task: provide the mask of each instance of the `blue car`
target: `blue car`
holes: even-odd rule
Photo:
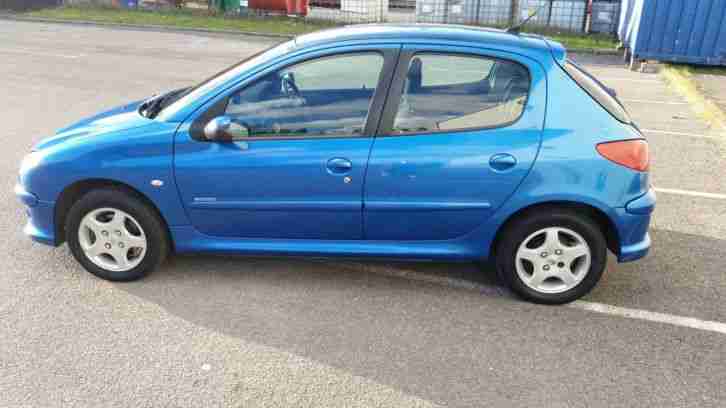
[[[648,229],[656,198],[649,184],[648,143],[611,91],[567,57],[562,45],[542,37],[469,27],[425,25],[360,25],[304,35],[253,56],[199,84],[112,109],[59,130],[56,135],[37,144],[22,162],[16,193],[27,208],[29,219],[24,232],[35,241],[56,246],[67,241],[73,256],[91,273],[114,282],[139,279],[158,267],[171,252],[470,261],[494,264],[500,278],[522,297],[535,302],[555,304],[576,300],[594,287],[605,269],[608,251],[621,263],[644,257],[650,248]]]

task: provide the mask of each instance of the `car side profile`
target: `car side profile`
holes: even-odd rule
[[[501,279],[523,298],[536,302],[555,304],[572,301],[591,291],[605,270],[608,250],[622,263],[646,256],[650,246],[648,229],[656,198],[649,184],[647,142],[612,92],[568,58],[562,45],[541,37],[480,28],[430,25],[362,25],[310,33],[263,51],[197,85],[112,109],[59,130],[56,135],[37,144],[22,162],[16,192],[30,215],[24,232],[37,242],[57,246],[66,241],[76,259],[90,272],[104,279],[123,281],[139,279],[158,267],[170,253],[210,253],[470,261],[492,260]]]

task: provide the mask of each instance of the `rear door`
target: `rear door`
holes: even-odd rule
[[[464,235],[478,227],[511,196],[531,168],[539,149],[545,114],[546,96],[546,83],[544,71],[536,61],[518,55],[466,47],[408,46],[403,49],[383,114],[378,136],[374,142],[368,166],[364,195],[364,238],[374,240],[446,240]]]

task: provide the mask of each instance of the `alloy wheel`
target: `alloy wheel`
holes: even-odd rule
[[[582,236],[570,229],[559,227],[549,227],[537,231],[527,237],[519,247],[516,253],[516,271],[519,277],[525,285],[538,292],[554,294],[567,291],[578,285],[586,276],[590,268],[592,254],[589,246]]]
[[[84,216],[80,223],[78,234],[80,246],[87,258],[97,266],[106,270],[116,272],[128,271],[139,265],[144,258],[148,245],[146,235],[137,220],[126,212],[113,208],[100,208],[90,212]]]

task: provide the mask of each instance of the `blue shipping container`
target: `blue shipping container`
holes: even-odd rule
[[[726,65],[726,0],[624,0],[618,33],[620,39],[636,61],[648,59],[706,65]]]

